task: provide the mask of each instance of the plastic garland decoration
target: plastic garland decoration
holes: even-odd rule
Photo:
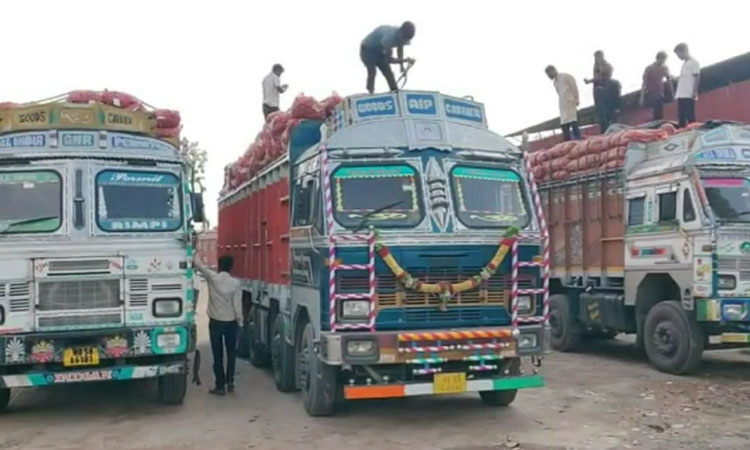
[[[445,311],[450,300],[455,294],[468,291],[477,287],[482,282],[487,280],[494,275],[504,258],[507,254],[520,230],[516,227],[511,227],[505,233],[495,254],[488,264],[478,274],[457,283],[451,283],[447,281],[443,281],[436,283],[426,283],[414,277],[401,267],[386,245],[382,243],[378,232],[373,230],[376,238],[375,249],[397,279],[401,283],[408,289],[422,293],[438,295],[441,303],[440,310]]]

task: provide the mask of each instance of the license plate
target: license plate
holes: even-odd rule
[[[68,367],[73,366],[80,366],[99,365],[99,356],[98,349],[93,347],[78,347],[76,348],[67,348],[64,350],[63,365]]]
[[[467,390],[467,386],[466,373],[447,373],[443,374],[434,374],[434,394],[447,394],[462,393]]]

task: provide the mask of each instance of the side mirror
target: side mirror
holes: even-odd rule
[[[203,197],[202,193],[191,193],[190,197],[193,214],[192,220],[197,223],[204,223],[205,219],[204,206]]]

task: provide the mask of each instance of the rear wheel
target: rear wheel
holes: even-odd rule
[[[313,329],[312,324],[308,323],[304,329],[297,352],[297,361],[300,367],[298,372],[300,376],[305,408],[309,416],[326,416],[334,414],[337,394],[336,368],[324,363],[315,352]]]
[[[701,329],[695,320],[689,317],[678,301],[666,301],[657,304],[650,309],[646,317],[644,328],[644,342],[647,355],[651,364],[660,371],[675,374],[684,374],[692,371],[699,365],[704,347],[704,337]]]
[[[283,317],[281,313],[277,314],[271,329],[271,357],[274,380],[278,390],[282,392],[291,392],[296,389],[295,380],[295,372],[294,363],[295,361],[294,348],[285,341],[285,330]]]
[[[8,388],[0,388],[0,410],[2,410],[6,408],[10,402],[11,392],[12,391]]]
[[[499,407],[505,407],[510,405],[515,400],[518,389],[512,389],[509,390],[480,391],[479,394],[482,402],[490,406]],[[509,376],[518,376],[520,373],[520,358],[507,361],[505,368],[509,370]]]
[[[165,375],[158,378],[158,398],[160,403],[171,405],[177,405],[182,404],[186,394],[187,382],[187,372],[183,373]]]
[[[270,364],[270,354],[258,341],[258,337],[259,331],[257,327],[259,316],[259,306],[253,306],[250,309],[245,322],[244,338],[247,343],[248,358],[252,365],[259,368],[266,367]]]
[[[574,350],[580,345],[581,337],[581,329],[580,325],[571,314],[570,303],[568,297],[564,295],[558,294],[550,297],[550,316],[551,338],[551,344],[554,349],[559,351],[566,352]]]

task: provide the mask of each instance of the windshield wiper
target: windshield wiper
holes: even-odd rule
[[[363,215],[361,220],[357,227],[352,231],[355,233],[364,228],[367,224],[370,218],[377,214],[394,207],[402,205],[405,201],[401,199],[400,201],[385,205],[367,213]]]
[[[38,217],[26,219],[21,220],[13,222],[8,221],[4,222],[0,222],[0,235],[6,231],[12,227],[22,225],[27,225],[35,223],[58,218],[58,216],[41,216],[43,217]]]

